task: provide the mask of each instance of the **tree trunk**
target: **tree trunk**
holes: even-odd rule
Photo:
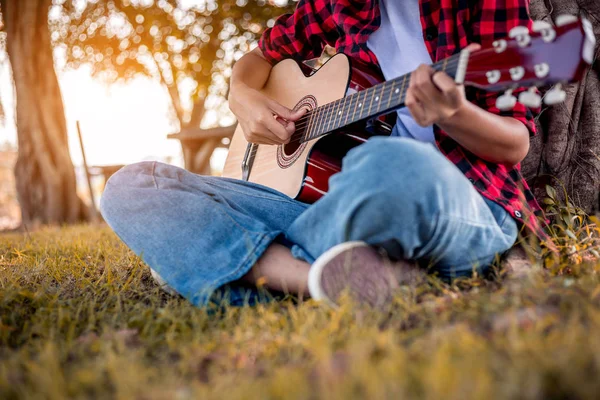
[[[17,100],[16,117],[18,140],[18,157],[15,169],[15,174],[18,198],[21,206],[23,223],[28,224],[56,224],[77,222],[87,216],[87,209],[76,193],[76,178],[68,147],[66,123],[62,99],[58,82],[54,67],[53,54],[48,25],[48,10],[53,0],[30,0],[24,1],[0,0],[7,36],[7,51],[12,68]]]
[[[539,135],[532,140],[529,154],[522,165],[524,175],[532,186],[538,198],[545,197],[545,184],[553,185],[562,197],[564,187],[572,201],[589,213],[599,210],[600,178],[600,88],[599,71],[600,63],[596,62],[580,83],[570,85],[566,88],[567,98],[565,103],[543,109],[538,120]],[[593,25],[596,38],[600,33],[600,2],[596,0],[532,0],[530,5],[531,15],[534,20],[554,21],[561,14],[581,15],[587,17]],[[598,45],[596,51],[596,60],[600,54]]]

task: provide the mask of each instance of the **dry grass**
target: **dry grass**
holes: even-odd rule
[[[600,264],[577,258],[569,269],[556,264],[548,270],[530,273],[517,279],[500,276],[491,280],[472,279],[449,286],[435,280],[399,293],[390,314],[353,308],[348,302],[339,311],[327,310],[310,301],[298,304],[288,300],[251,307],[208,310],[194,308],[183,300],[161,293],[153,283],[146,267],[106,228],[80,227],[41,230],[29,236],[16,234],[0,236],[0,399],[26,398],[224,399],[351,399],[358,398],[381,399],[414,398],[474,399],[511,398],[519,399],[596,398],[600,388],[600,282],[598,275]],[[563,248],[574,245],[565,241]]]

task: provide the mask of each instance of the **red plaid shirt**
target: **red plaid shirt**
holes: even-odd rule
[[[370,64],[378,65],[376,57],[367,46],[367,39],[380,25],[379,2],[371,0],[300,0],[294,13],[283,15],[277,19],[273,27],[265,31],[258,44],[267,59],[272,63],[291,58],[301,61],[319,57],[326,44],[335,47],[336,51]],[[456,0],[420,0],[421,22],[425,43],[433,61],[436,62],[455,54],[470,43],[479,43],[486,47],[490,46],[494,40],[507,37],[510,29],[516,26],[531,26],[528,8],[528,0],[505,0],[500,2],[495,0],[462,1]],[[546,239],[540,220],[541,209],[521,174],[519,165],[512,168],[483,160],[463,147],[435,125],[435,134],[437,145],[441,152],[460,169],[482,195],[500,204],[518,221],[523,223],[541,238]],[[532,112],[518,102],[513,111],[503,112],[494,106],[498,95],[467,87],[467,98],[482,108],[494,114],[512,117],[524,123],[532,136],[537,134]]]

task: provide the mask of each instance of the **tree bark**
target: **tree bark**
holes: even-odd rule
[[[15,174],[18,197],[22,212],[22,219],[25,224],[51,224],[72,223],[82,220],[88,215],[87,209],[77,195],[75,172],[69,152],[65,117],[62,99],[54,65],[53,54],[48,24],[48,10],[53,0],[30,0],[24,1],[0,0],[7,36],[7,51],[12,68],[17,100],[16,117],[18,140],[18,156],[15,168]]]
[[[600,94],[599,65],[597,61],[581,82],[566,86],[567,98],[565,103],[543,109],[538,120],[539,135],[532,140],[529,154],[522,164],[523,174],[532,186],[538,199],[545,197],[545,185],[549,184],[555,187],[564,201],[564,187],[571,201],[590,214],[599,210],[600,178]],[[551,23],[561,14],[581,15],[589,19],[593,24],[596,37],[600,37],[600,2],[596,0],[532,0],[530,6],[531,15],[534,20],[543,20]],[[596,50],[596,60],[600,54],[598,44]]]

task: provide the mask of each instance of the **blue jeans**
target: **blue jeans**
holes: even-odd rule
[[[321,199],[310,206],[264,186],[232,179],[196,175],[176,167],[155,162],[144,162],[124,167],[108,181],[101,203],[102,215],[118,236],[172,287],[195,305],[205,305],[217,289],[227,288],[233,303],[239,302],[244,293],[235,281],[247,273],[271,243],[277,241],[290,247],[294,256],[311,263],[329,248],[346,241],[361,240],[384,249],[391,258],[418,259],[443,278],[470,275],[473,271],[484,272],[498,254],[511,248],[518,234],[517,224],[502,207],[480,195],[465,176],[432,145],[397,137],[376,137],[350,151],[343,161],[342,171],[331,178],[329,192]]]

